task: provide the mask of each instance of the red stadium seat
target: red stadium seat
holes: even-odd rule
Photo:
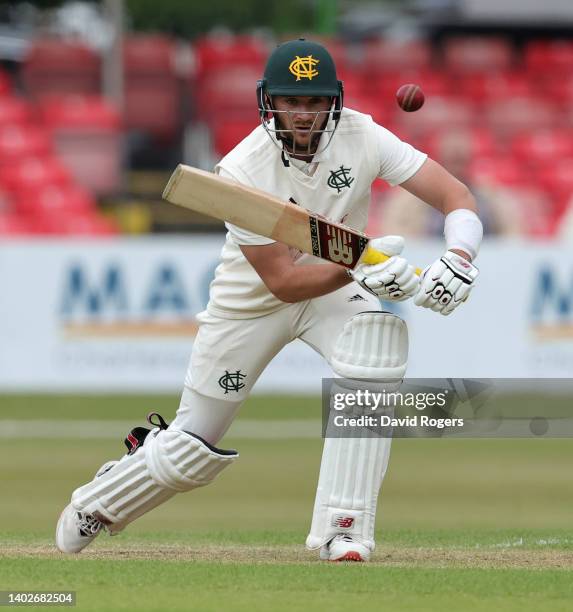
[[[197,65],[197,78],[200,79],[211,74],[222,68],[234,66],[245,66],[254,69],[260,77],[270,50],[268,43],[263,39],[252,36],[237,36],[230,34],[217,34],[198,39],[193,46]]]
[[[4,70],[0,70],[0,98],[7,96],[10,94],[12,88],[10,79],[8,75]]]
[[[472,105],[465,100],[452,97],[447,98],[435,96],[428,99],[420,111],[409,113],[403,112],[397,107],[394,115],[394,119],[398,127],[405,130],[416,137],[424,136],[438,131],[447,129],[451,130],[471,127],[476,120],[475,111]]]
[[[510,41],[504,38],[496,37],[469,36],[457,37],[446,39],[443,49],[445,67],[449,70],[463,74],[478,71],[506,70],[511,66],[513,59],[513,51]]]
[[[543,91],[546,98],[559,105],[566,110],[573,108],[573,71],[566,71],[564,72],[553,72],[541,75],[536,80],[538,88]]]
[[[11,126],[25,124],[30,122],[33,115],[31,104],[22,98],[8,96],[6,97],[0,97],[0,126]]]
[[[34,233],[35,229],[32,223],[27,218],[11,213],[4,213],[0,212],[0,236],[4,239],[11,236],[16,237]]]
[[[385,126],[389,123],[393,114],[393,104],[385,102],[377,102],[373,96],[367,95],[359,95],[350,93],[344,95],[344,106],[372,116],[373,119],[379,124]]]
[[[0,167],[0,188],[10,193],[18,192],[36,188],[40,188],[47,185],[55,185],[60,186],[72,184],[72,178],[70,172],[58,159],[50,157],[42,158],[36,158],[34,157],[17,160],[13,164],[5,165]]]
[[[53,135],[55,148],[60,158],[70,169],[76,180],[88,190],[101,195],[109,194],[118,191],[121,185],[122,159],[122,132],[120,116],[116,109],[99,96],[48,97],[40,106],[40,113]]]
[[[511,143],[511,152],[517,158],[525,162],[533,163],[537,165],[542,164],[554,163],[562,158],[573,157],[573,132],[562,130],[533,130],[533,131],[516,136]]]
[[[60,186],[48,185],[43,187],[32,189],[22,189],[14,194],[14,210],[18,213],[28,215],[38,215],[63,211],[84,213],[95,212],[98,208],[94,197],[84,189],[76,185]]]
[[[536,92],[533,82],[525,72],[512,71],[512,72],[476,73],[468,74],[460,74],[457,81],[460,92],[467,98],[478,103],[491,103],[500,101],[511,98],[530,98],[534,96]]]
[[[423,40],[400,41],[387,39],[366,43],[364,50],[364,59],[362,66],[365,73],[371,75],[376,72],[383,71],[393,71],[407,69],[422,69],[429,68],[432,58],[432,52],[430,44]]]
[[[179,84],[175,68],[176,44],[171,39],[161,36],[133,36],[125,38],[123,46],[125,73],[125,94],[124,121],[127,129],[140,130],[151,134],[163,141],[170,141],[178,134],[180,115],[180,97]]]
[[[221,121],[213,124],[213,136],[214,148],[219,156],[223,156],[235,147],[238,143],[252,132],[260,123],[249,121],[225,121],[223,117]]]
[[[527,68],[533,72],[544,74],[551,72],[559,73],[561,75],[565,75],[573,70],[573,41],[569,40],[539,40],[529,42],[525,48],[524,60]]]
[[[523,173],[521,165],[516,161],[509,157],[484,157],[480,158],[476,158],[470,165],[469,173],[473,180],[480,183],[489,183],[500,184],[512,186],[518,186],[523,184],[526,178]]]
[[[367,80],[367,89],[376,100],[381,104],[395,106],[395,96],[396,92],[401,85],[408,83],[413,83],[420,86],[428,98],[435,97],[448,97],[455,94],[457,86],[449,74],[427,69],[422,70],[416,69],[411,70],[382,72],[374,79]]]
[[[538,170],[539,184],[552,194],[556,202],[562,202],[573,194],[573,157],[558,160]]]
[[[55,38],[37,40],[33,42],[23,62],[23,79],[25,87],[30,95],[37,98],[51,94],[97,94],[100,90],[100,58],[96,53],[86,46],[75,42],[70,42]]]
[[[534,98],[516,98],[492,103],[485,109],[487,124],[498,134],[506,136],[528,131],[533,127],[538,128],[550,128],[558,126],[563,118],[558,106],[550,102]]]
[[[0,126],[0,164],[12,163],[16,158],[31,157],[42,157],[52,153],[52,142],[49,135],[46,130],[33,126],[22,126],[14,125],[4,127]]]
[[[468,150],[473,158],[483,157],[494,157],[501,153],[501,144],[492,132],[486,128],[480,127],[469,127],[471,128],[461,130],[441,132],[430,134],[421,147],[426,152],[439,161],[441,157],[441,145],[445,137],[454,133],[465,140],[468,146]]]
[[[225,113],[225,115],[246,120],[257,117],[256,85],[260,75],[259,71],[249,66],[236,66],[236,67],[221,69],[205,76],[197,93],[196,102],[196,113],[200,119],[219,121]]]

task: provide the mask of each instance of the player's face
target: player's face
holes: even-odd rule
[[[294,143],[297,151],[305,151],[315,149],[319,138],[313,144],[313,135],[318,136],[317,131],[324,129],[328,119],[328,115],[331,105],[331,98],[324,96],[273,96],[273,107],[278,111],[287,111],[275,114],[275,120],[279,121],[281,129],[292,130]]]

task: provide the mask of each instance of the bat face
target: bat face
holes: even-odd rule
[[[234,224],[240,227],[302,251],[351,269],[361,261],[372,264],[384,261],[389,257],[368,247],[369,237],[361,232],[335,222],[292,203],[285,202],[263,191],[242,185],[211,173],[180,164],[173,173],[163,193],[163,198],[173,203],[206,215]]]

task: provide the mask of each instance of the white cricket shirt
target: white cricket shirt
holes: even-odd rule
[[[215,172],[238,183],[264,190],[286,201],[293,201],[305,208],[363,232],[367,224],[371,185],[376,178],[381,178],[394,187],[412,177],[428,157],[375,122],[369,116],[344,107],[336,131],[328,147],[309,163],[289,158],[290,165],[286,167],[281,156],[281,150],[271,139],[263,127],[259,126],[217,164]],[[217,316],[227,318],[250,318],[263,315],[288,305],[272,295],[258,275],[242,254],[239,245],[266,245],[275,241],[226,223],[228,231],[218,267],[210,287],[210,299],[207,310]],[[303,254],[296,260],[296,265],[326,262],[311,255]]]

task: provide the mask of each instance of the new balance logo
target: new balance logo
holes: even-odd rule
[[[337,527],[343,529],[349,529],[353,526],[354,522],[354,517],[344,516],[339,515],[332,518],[332,526]]]
[[[355,294],[347,299],[348,302],[362,301],[366,301],[366,300],[363,296],[359,294]]]

